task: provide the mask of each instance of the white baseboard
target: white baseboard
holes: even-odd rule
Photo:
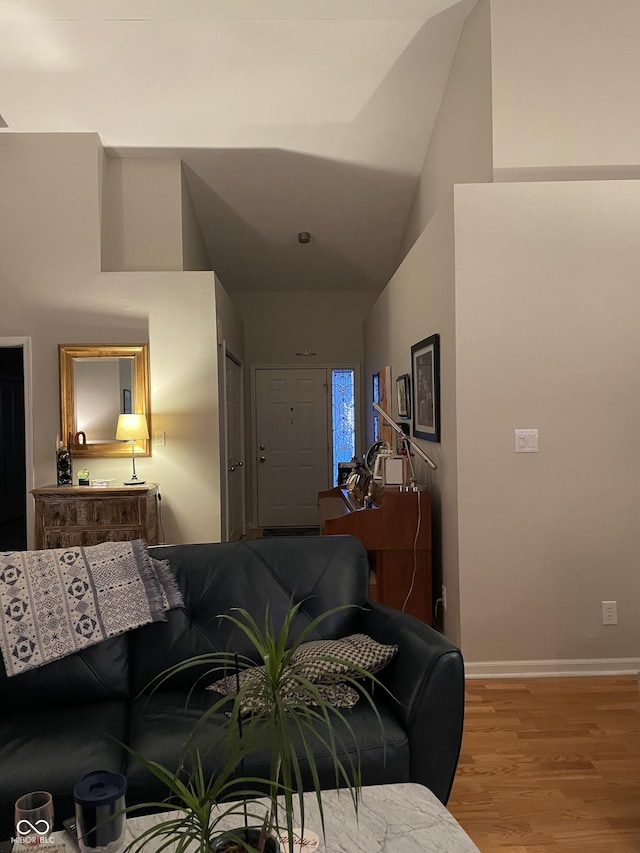
[[[500,661],[469,663],[465,662],[465,674],[467,679],[494,678],[560,677],[583,676],[630,675],[637,675],[640,671],[640,658],[616,658],[614,659],[538,660],[522,661]]]

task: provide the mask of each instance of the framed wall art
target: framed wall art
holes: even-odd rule
[[[392,407],[391,366],[386,366],[374,375],[374,383],[373,400],[378,403],[383,410],[388,413],[392,413]],[[377,415],[374,415],[374,441],[380,440],[385,441],[391,446],[393,433],[392,429],[379,421]]]
[[[410,378],[409,374],[404,374],[397,377],[396,384],[398,414],[400,418],[409,418],[411,415],[411,401]]]
[[[440,366],[439,335],[435,334],[411,346],[412,375],[413,427],[413,436],[436,442],[440,442]]]

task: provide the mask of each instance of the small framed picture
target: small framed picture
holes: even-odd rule
[[[411,402],[410,379],[409,373],[398,376],[396,383],[398,414],[400,418],[409,418],[411,415]]]
[[[416,437],[436,442],[440,442],[440,361],[439,334],[434,334],[411,347],[412,370],[413,432]]]
[[[380,457],[382,461],[382,478],[384,487],[395,486],[403,486],[408,481],[407,472],[407,457],[403,456],[390,455]]]
[[[125,388],[122,392],[123,399],[122,402],[122,414],[132,414],[132,394],[130,389]]]

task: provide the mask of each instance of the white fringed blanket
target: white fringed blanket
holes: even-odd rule
[[[12,676],[43,665],[127,631],[155,621],[166,621],[165,611],[182,603],[180,592],[166,564],[150,558],[144,540],[129,542],[110,542],[88,547],[0,553],[0,648],[7,675]]]

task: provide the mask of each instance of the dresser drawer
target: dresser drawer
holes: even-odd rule
[[[110,527],[114,525],[136,525],[140,523],[140,503],[137,497],[127,498],[97,498],[43,500],[43,522],[45,527],[70,527],[101,526]]]
[[[47,549],[55,549],[79,546],[90,546],[112,541],[131,541],[141,538],[141,532],[139,528],[131,529],[119,528],[110,530],[106,529],[94,530],[50,530],[44,533],[44,540],[43,547]]]

